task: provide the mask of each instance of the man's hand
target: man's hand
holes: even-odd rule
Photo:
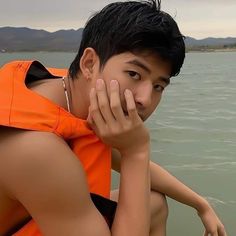
[[[118,203],[112,229],[112,235],[126,235],[145,236],[149,235],[150,225],[150,187],[149,148],[149,134],[137,112],[136,106],[132,92],[129,90],[124,91],[124,98],[126,104],[122,104],[120,96],[123,96],[120,92],[118,81],[110,81],[110,94],[108,95],[104,80],[98,79],[96,84],[96,88],[92,89],[90,95],[90,107],[89,111],[88,122],[98,137],[105,143],[118,150],[121,155],[121,162],[120,189]]]
[[[220,220],[217,216],[215,212],[209,204],[209,203],[206,202],[206,206],[203,211],[199,212],[198,213],[199,217],[200,217],[203,224],[205,228],[204,236],[227,236],[224,226]]]
[[[117,81],[113,80],[110,83],[110,96],[108,96],[106,87],[105,83],[102,79],[98,79],[96,84],[96,88],[93,88],[90,93],[90,106],[89,111],[88,122],[98,137],[105,143],[119,150],[123,157],[130,154],[130,153],[134,153],[146,151],[149,147],[149,134],[143,123],[142,119],[140,118],[136,108],[136,106],[132,92],[129,90],[125,90],[124,95],[126,103],[126,107],[124,108],[125,104],[121,104],[120,93],[119,85]],[[123,110],[127,108],[127,112]]]

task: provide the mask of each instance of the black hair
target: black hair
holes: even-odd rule
[[[84,29],[80,46],[78,53],[71,65],[70,64],[69,73],[70,77],[75,78],[77,74],[80,70],[79,63],[85,49],[91,47],[95,50],[100,60],[100,67],[104,66],[108,59],[115,55],[125,52],[131,52],[135,53],[142,52],[148,52],[155,53],[162,58],[169,61],[172,66],[171,76],[176,76],[179,72],[185,57],[185,49],[184,38],[173,18],[168,14],[160,10],[161,0],[151,0],[147,1],[136,1],[118,2],[112,3],[103,8],[100,12],[96,13],[87,23]]]

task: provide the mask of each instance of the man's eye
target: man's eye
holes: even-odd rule
[[[128,71],[126,72],[130,75],[129,76],[136,80],[139,80],[141,77],[137,72],[133,71]]]
[[[164,91],[164,87],[160,85],[155,85],[154,88],[157,92],[163,92]]]

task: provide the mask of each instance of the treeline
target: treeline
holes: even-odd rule
[[[225,51],[231,51],[229,50],[235,51],[236,49],[236,42],[235,44],[223,45],[209,45],[193,46],[187,46],[186,48],[187,52],[194,51],[222,51],[220,50]]]

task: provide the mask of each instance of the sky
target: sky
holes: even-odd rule
[[[0,27],[10,26],[19,27],[27,27],[37,29],[43,29],[52,32],[61,29],[77,29],[83,27],[87,19],[93,14],[109,3],[116,1],[117,0],[42,0],[38,1],[32,0],[0,0]],[[171,15],[177,22],[182,33],[186,36],[190,36],[199,39],[210,37],[236,37],[236,0],[162,0],[162,9]]]

